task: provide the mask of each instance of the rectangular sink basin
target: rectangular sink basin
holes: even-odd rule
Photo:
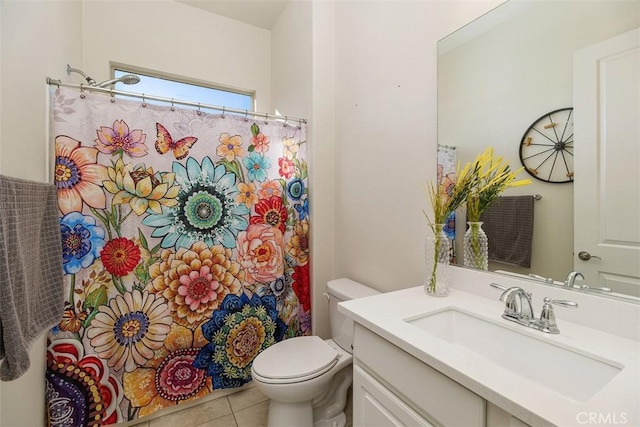
[[[551,389],[564,396],[579,402],[587,401],[615,377],[624,367],[619,364],[578,350],[565,347],[515,331],[496,322],[456,308],[447,308],[442,310],[403,320],[415,327],[454,345],[475,353],[479,356],[532,381]],[[527,331],[539,333],[544,337],[543,333],[514,324],[514,328],[520,327]]]

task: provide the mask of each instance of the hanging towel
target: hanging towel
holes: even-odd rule
[[[534,196],[527,196],[511,196],[499,197],[481,216],[480,220],[484,223],[483,228],[488,238],[488,256],[490,261],[530,268],[531,264],[534,210]]]
[[[15,380],[27,371],[30,365],[28,350],[39,335],[57,324],[62,317],[64,304],[61,236],[57,210],[56,189],[54,185],[34,182],[0,175],[0,380],[6,381]]]

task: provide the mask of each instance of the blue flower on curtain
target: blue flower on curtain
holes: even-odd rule
[[[271,295],[259,296],[255,294],[250,298],[245,294],[238,296],[229,294],[224,299],[219,309],[213,312],[212,318],[202,325],[202,331],[205,338],[210,342],[201,349],[193,363],[195,367],[207,370],[207,374],[212,377],[214,389],[223,388],[239,387],[251,380],[251,366],[254,359],[258,354],[269,346],[283,339],[286,326],[278,316],[275,297]]]
[[[293,200],[299,200],[303,196],[305,192],[305,188],[304,183],[301,179],[297,178],[291,180],[287,185],[287,195]]]
[[[72,212],[65,215],[60,221],[60,228],[62,241],[63,263],[63,268],[65,273],[70,274],[78,273],[81,269],[86,268],[92,265],[95,259],[100,257],[100,252],[104,246],[105,242],[105,232],[101,227],[96,225],[96,221],[94,217],[90,216],[86,216],[78,212]]]
[[[307,198],[300,203],[293,206],[298,213],[299,218],[302,222],[308,216],[309,212],[309,202]]]
[[[271,163],[269,159],[264,157],[259,154],[255,152],[251,152],[248,156],[243,159],[243,163],[247,169],[248,172],[248,176],[251,181],[257,181],[262,182],[266,180],[268,176],[267,169],[271,168]]]
[[[151,235],[153,237],[162,237],[161,248],[190,248],[196,241],[203,241],[209,246],[220,244],[227,248],[235,248],[237,234],[249,225],[245,216],[250,212],[246,205],[235,201],[239,191],[236,184],[236,174],[227,171],[224,165],[215,166],[209,157],[205,157],[200,165],[193,157],[188,159],[185,166],[178,162],[173,162],[173,171],[176,177],[176,181],[182,188],[176,199],[176,206],[164,209],[161,214],[150,214],[141,223],[155,228]]]
[[[443,230],[449,239],[454,240],[456,235],[455,230],[455,221],[456,217],[455,212],[451,212],[446,219],[445,224]]]

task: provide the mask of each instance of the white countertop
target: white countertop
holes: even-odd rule
[[[360,324],[484,398],[531,425],[535,426],[548,424],[561,426],[586,425],[617,425],[640,426],[640,342],[635,340],[557,318],[560,331],[558,335],[545,334],[500,318],[505,304],[498,300],[499,292],[495,292],[495,300],[453,288],[449,296],[442,298],[427,296],[421,286],[340,303],[339,310]],[[404,320],[420,315],[441,310],[451,306],[498,322],[507,328],[616,362],[624,367],[609,383],[585,402],[577,402],[543,386],[543,380],[533,381],[487,360],[475,353],[438,338],[417,328]],[[541,307],[533,305],[537,316]],[[559,311],[564,308],[556,308],[556,317]]]

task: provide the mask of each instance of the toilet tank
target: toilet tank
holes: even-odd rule
[[[353,321],[349,318],[338,311],[337,305],[340,302],[379,294],[379,292],[369,287],[349,279],[342,278],[329,281],[327,284],[327,293],[329,297],[329,315],[332,338],[339,346],[350,353],[352,353],[353,335]]]

